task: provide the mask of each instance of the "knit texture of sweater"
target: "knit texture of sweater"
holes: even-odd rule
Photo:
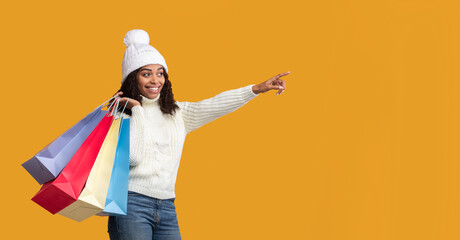
[[[174,115],[167,114],[163,114],[160,109],[158,98],[150,99],[142,97],[142,106],[136,106],[132,108],[132,114],[130,124],[130,159],[129,182],[129,190],[138,193],[155,198],[162,199],[175,198],[175,185],[182,151],[186,135],[192,131],[222,116],[232,112],[239,108],[257,96],[252,90],[252,85],[223,92],[211,98],[197,102],[176,102],[179,106]]]

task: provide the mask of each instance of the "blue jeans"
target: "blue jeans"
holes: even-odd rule
[[[181,239],[174,202],[174,198],[162,200],[150,197],[130,191],[128,194],[127,216],[110,216],[108,222],[108,231],[111,240],[181,240]]]

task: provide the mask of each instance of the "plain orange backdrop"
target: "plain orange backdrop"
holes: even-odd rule
[[[176,187],[178,219],[184,240],[228,239],[403,240],[441,240],[460,239],[460,82],[460,5],[458,1],[369,0],[276,1],[220,0],[87,1],[25,0],[3,2],[0,10],[1,30],[1,70],[3,114],[0,125],[2,162],[1,185],[2,239],[108,239],[106,218],[94,217],[79,223],[58,215],[53,216],[30,200],[40,187],[20,165],[117,91],[120,85],[124,35],[129,29],[140,28],[149,32],[152,43],[166,58],[176,99],[180,101],[196,101],[216,95],[222,91],[261,82],[280,72],[292,71],[286,78],[287,90],[280,96],[270,93],[261,95],[239,110],[205,126],[189,135],[185,145]]]

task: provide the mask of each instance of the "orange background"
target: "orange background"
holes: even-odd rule
[[[151,42],[166,58],[176,99],[180,101],[196,101],[210,97],[222,91],[261,82],[276,74],[290,70],[292,74],[284,78],[288,84],[286,92],[280,96],[269,93],[260,96],[236,112],[217,120],[190,134],[185,145],[176,189],[178,218],[183,239],[364,239],[443,239],[460,239],[460,105],[460,7],[458,1],[381,0],[263,1],[222,0],[170,1],[38,1],[3,2],[0,12],[1,23],[3,115],[1,124],[3,161],[1,179],[2,233],[7,232],[12,239],[108,239],[106,218],[94,217],[79,223],[58,215],[53,216],[30,200],[40,187],[20,165],[77,122],[98,105],[114,94],[120,85],[124,35],[129,29],[142,28],[150,34]]]

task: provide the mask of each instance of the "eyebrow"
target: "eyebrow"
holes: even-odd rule
[[[146,70],[151,71],[153,70],[148,68],[144,68],[139,71],[141,71]],[[160,70],[163,69],[164,71],[164,68],[162,67],[160,67],[156,70]]]

